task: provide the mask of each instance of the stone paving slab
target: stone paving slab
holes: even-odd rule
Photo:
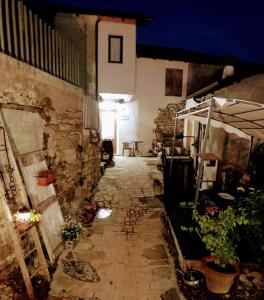
[[[53,278],[49,295],[50,300],[60,299],[107,300],[158,300],[170,290],[175,292],[175,299],[183,299],[178,289],[173,260],[168,251],[166,243],[163,237],[160,216],[165,211],[162,203],[154,197],[152,186],[154,173],[157,172],[153,161],[149,166],[146,159],[136,157],[131,158],[117,157],[115,161],[115,167],[107,169],[99,184],[95,199],[98,203],[114,209],[114,215],[108,220],[95,220],[87,234],[82,236],[74,250],[77,260],[88,262],[94,267],[101,280],[97,282],[88,282],[78,280],[64,273],[62,263],[58,267]]]

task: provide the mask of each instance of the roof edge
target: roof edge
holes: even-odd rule
[[[136,20],[137,25],[142,26],[144,26],[153,21],[154,17],[149,15],[142,14],[133,12],[127,12],[111,10],[104,9],[88,8],[82,8],[74,6],[70,6],[56,5],[48,4],[50,5],[45,5],[45,9],[58,13],[58,12],[65,13],[77,14],[92,15],[104,16],[115,17],[126,19],[132,19]]]

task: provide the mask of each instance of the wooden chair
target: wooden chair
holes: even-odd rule
[[[129,152],[129,156],[134,156],[134,149],[130,142],[124,142],[122,143],[123,145],[122,155],[124,156],[125,149],[126,150],[130,151]]]

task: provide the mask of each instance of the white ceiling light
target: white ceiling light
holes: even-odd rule
[[[119,100],[123,99],[125,102],[129,102],[132,99],[133,95],[129,94],[122,94],[106,93],[99,93],[99,94],[105,102],[106,101],[112,101]]]

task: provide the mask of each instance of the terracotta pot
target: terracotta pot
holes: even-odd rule
[[[56,180],[56,171],[52,170],[42,170],[38,172],[37,183],[38,185],[42,186],[46,186],[50,184],[55,182]]]
[[[24,222],[26,221],[15,221],[16,228],[20,231],[25,231],[27,230],[37,223],[37,222],[30,221]]]
[[[223,294],[228,292],[230,289],[233,283],[235,278],[239,273],[239,268],[238,264],[231,265],[234,267],[234,273],[225,273],[219,272],[214,270],[208,266],[208,263],[212,263],[216,261],[214,257],[207,256],[202,259],[202,263],[205,277],[206,277],[206,281],[208,290],[214,293],[219,293]]]

